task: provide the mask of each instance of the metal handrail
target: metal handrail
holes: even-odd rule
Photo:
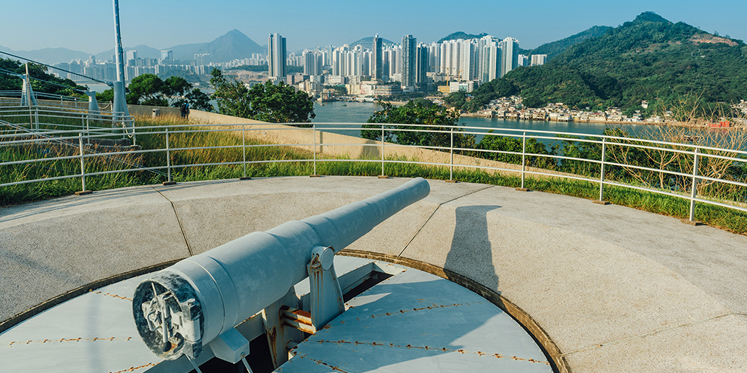
[[[50,180],[80,177],[85,190],[85,177],[115,173],[149,170],[156,171],[166,170],[169,183],[172,170],[194,167],[208,167],[226,165],[242,165],[246,177],[246,166],[253,164],[299,162],[313,163],[315,176],[317,162],[381,162],[381,175],[385,175],[385,164],[414,164],[443,167],[449,167],[452,181],[454,167],[469,169],[521,173],[523,188],[525,175],[546,176],[597,183],[599,187],[599,201],[603,200],[605,186],[614,186],[666,195],[691,201],[690,220],[694,220],[695,202],[709,204],[746,212],[747,208],[740,202],[716,201],[697,194],[697,182],[703,181],[747,187],[745,182],[698,174],[698,162],[708,158],[720,159],[732,162],[747,162],[747,151],[739,149],[726,149],[690,144],[626,137],[590,134],[580,134],[539,130],[487,129],[482,127],[411,124],[401,124],[411,128],[392,128],[393,124],[351,123],[309,123],[310,127],[302,128],[270,123],[224,125],[212,124],[183,124],[159,126],[138,126],[133,129],[141,136],[157,135],[165,136],[166,144],[164,148],[123,151],[96,154],[83,145],[83,139],[89,139],[111,137],[106,128],[82,128],[44,132],[46,138],[30,137],[35,133],[0,134],[0,146],[18,146],[48,143],[51,136],[57,141],[72,141],[78,138],[79,150],[77,155],[8,161],[0,161],[0,167],[48,161],[80,159],[81,167],[75,174],[31,180],[22,180],[1,184],[0,187]],[[362,125],[372,125],[376,127],[365,129],[376,132],[422,132],[451,135],[451,142],[448,146],[442,145],[421,146],[387,143],[383,138],[366,143],[358,143],[347,141],[336,143],[318,143],[318,133],[338,130],[361,130]],[[692,158],[693,173],[653,168],[608,159],[608,146],[621,146],[681,154]],[[690,179],[692,187],[690,193],[670,190],[609,179],[605,174],[605,167],[627,168]],[[85,172],[85,162],[90,159],[105,156],[166,153],[166,166],[140,167],[93,172]],[[592,159],[567,156],[560,154],[542,154],[528,151],[526,144],[528,139],[582,142],[601,146],[601,157]],[[243,159],[235,161],[186,164],[173,164],[170,153],[200,150],[215,150],[220,149],[243,149]],[[505,136],[522,140],[522,149],[518,151],[490,149],[465,148],[454,145],[454,133],[462,135]],[[242,132],[235,144],[208,146],[201,144],[194,146],[174,146],[169,143],[170,137],[180,134],[235,132]],[[491,165],[459,164],[454,162],[454,152],[464,152],[511,155],[521,157],[521,170]],[[528,168],[528,157],[542,157],[565,161],[584,162],[599,169],[599,177],[560,172],[539,167]],[[313,158],[246,160],[246,149],[262,147],[313,147]],[[300,143],[264,144],[246,144],[245,134],[255,131],[271,132],[280,131],[308,131],[314,140]],[[356,146],[380,148],[381,159],[320,159],[317,155],[317,146],[328,147]],[[415,148],[442,153],[450,157],[444,162],[430,162],[411,160],[386,159],[386,149]]]

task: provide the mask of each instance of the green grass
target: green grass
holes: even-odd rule
[[[313,158],[310,152],[292,148],[283,148],[247,139],[247,162],[264,161],[281,161],[285,162],[247,164],[247,177],[307,176],[314,173],[313,163],[302,161]],[[683,219],[689,215],[689,201],[669,196],[614,186],[606,186],[604,198],[611,203]],[[81,190],[80,177],[68,179],[45,181],[4,187],[0,187],[0,206],[13,205],[68,195]],[[0,183],[43,178],[78,173],[80,168],[79,159],[38,162],[32,165],[0,166]],[[591,199],[598,199],[599,185],[588,181],[527,175],[524,186],[533,190]],[[160,170],[161,174],[146,171],[120,172],[86,178],[86,189],[100,190],[142,185],[151,185],[166,181],[166,170]],[[696,203],[696,218],[704,223],[740,234],[747,234],[747,214],[713,205]],[[240,145],[240,137],[228,132],[174,133],[178,129],[170,129],[169,142],[172,149],[205,146],[231,146]],[[340,157],[321,159],[317,163],[317,175],[375,176],[381,174],[381,163],[377,160],[351,162]],[[180,182],[237,178],[243,176],[243,165],[222,165],[178,167],[172,168],[172,180]],[[242,162],[243,156],[240,148],[174,151],[170,153],[172,165]],[[52,157],[77,154],[76,147],[54,146],[0,146],[0,160],[34,159],[40,156]],[[422,177],[435,180],[449,180],[449,169],[445,167],[402,163],[385,163],[384,174],[398,177]],[[512,187],[521,186],[521,177],[472,169],[455,168],[453,176],[456,181]],[[166,151],[120,156],[124,160],[148,167],[166,166]],[[130,168],[130,166],[102,157],[86,158],[86,172],[89,173]],[[165,148],[165,135],[145,132],[138,133],[137,142],[145,149]],[[187,125],[178,118],[138,121],[139,126],[177,125]],[[413,161],[403,158],[388,160]]]

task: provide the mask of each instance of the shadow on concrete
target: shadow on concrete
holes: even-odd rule
[[[471,279],[494,291],[498,292],[499,279],[493,266],[492,247],[489,239],[487,221],[487,214],[491,211],[502,207],[495,205],[458,206],[455,211],[455,217],[456,223],[451,246],[444,265],[445,269],[465,276],[469,275]]]

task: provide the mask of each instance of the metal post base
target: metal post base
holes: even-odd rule
[[[686,219],[681,219],[681,221],[682,223],[694,226],[698,226],[703,225],[703,223],[699,221],[691,220],[693,221]]]
[[[246,180],[250,180],[253,178],[249,177],[241,177],[238,179],[242,181]]]
[[[604,205],[608,205],[611,203],[607,201],[594,200],[592,202],[595,204]]]
[[[92,194],[92,191],[90,190],[85,190],[81,191],[75,192],[75,195],[79,195],[77,196]]]
[[[387,175],[378,175],[378,178],[381,179],[388,179],[391,178]]]
[[[163,186],[168,186],[177,184],[177,182],[173,181],[167,181],[162,183]]]
[[[529,189],[527,188],[515,188],[516,191],[528,192],[532,190]]]

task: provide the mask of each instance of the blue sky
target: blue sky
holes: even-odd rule
[[[207,42],[235,28],[241,31],[260,45],[267,44],[267,34],[277,32],[286,37],[289,51],[324,45],[341,45],[378,33],[381,37],[397,42],[406,34],[412,34],[421,42],[431,42],[456,31],[471,33],[485,32],[498,37],[516,37],[523,48],[530,49],[574,34],[595,25],[618,26],[644,11],[653,11],[673,22],[681,21],[711,32],[747,41],[747,0],[713,0],[708,2],[688,0],[646,0],[609,1],[591,0],[565,1],[537,0],[513,1],[410,1],[404,0],[346,1],[330,0],[302,1],[174,0],[120,0],[121,22],[123,44],[128,47],[144,44],[161,49],[180,44]],[[7,2],[2,6],[3,20],[0,24],[0,45],[17,51],[39,49],[47,47],[62,47],[95,54],[114,47],[112,1],[100,0],[61,1],[57,0],[37,0],[32,2]]]

